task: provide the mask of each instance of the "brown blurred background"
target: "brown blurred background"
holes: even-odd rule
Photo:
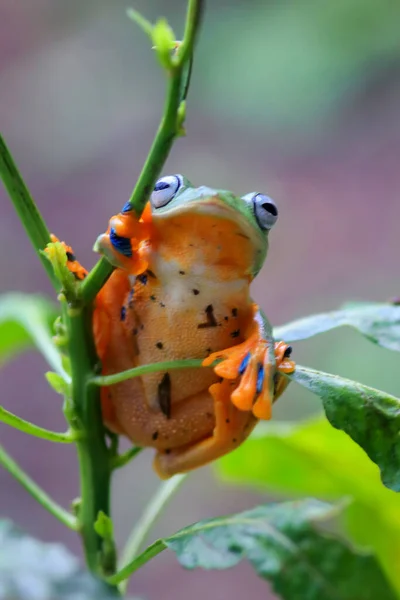
[[[314,312],[334,309],[347,300],[384,300],[399,294],[400,214],[400,3],[389,0],[283,1],[208,1],[188,103],[187,137],[177,142],[163,173],[184,173],[195,183],[227,188],[241,194],[255,189],[272,195],[278,203],[281,216],[272,234],[268,261],[254,284],[254,295],[275,325]],[[164,96],[164,79],[144,34],[125,16],[125,0],[0,0],[0,127],[52,231],[69,241],[85,266],[93,265],[97,257],[90,251],[95,238],[128,197],[145,158],[160,117]],[[250,597],[255,600],[267,598],[266,585],[245,565],[223,573],[185,572],[166,552],[135,576],[131,592],[148,599],[203,598],[205,594],[214,599]],[[371,345],[350,331],[343,330],[295,346],[296,359],[304,364],[350,377],[399,395],[398,357]],[[251,507],[266,497],[219,484],[208,467],[192,475],[151,535],[152,539],[196,520]],[[62,430],[61,402],[43,380],[44,361],[32,352],[5,366],[0,374],[1,404],[42,426]],[[1,441],[37,481],[65,506],[78,492],[74,449],[32,440],[1,425]],[[52,293],[4,191],[0,189],[0,289]],[[152,452],[147,452],[130,467],[116,474],[113,497],[117,538],[121,544],[158,482],[150,467]],[[12,518],[30,533],[46,540],[61,540],[76,552],[80,552],[78,540],[41,509],[5,472],[0,471],[0,514]],[[297,419],[320,410],[319,400],[292,386],[275,409],[275,418]],[[152,20],[166,15],[177,32],[181,32],[185,9],[184,0],[137,0],[134,6]]]

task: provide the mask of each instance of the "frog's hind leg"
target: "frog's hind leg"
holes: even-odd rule
[[[229,348],[211,354],[202,362],[203,366],[209,366],[216,360],[221,361],[214,368],[215,374],[228,380],[235,380],[240,376],[240,381],[231,394],[231,401],[240,411],[252,411],[256,418],[267,420],[271,418],[272,404],[288,385],[289,380],[284,378],[283,374],[294,372],[295,364],[290,358],[292,348],[284,342],[274,342],[272,335],[272,328],[266,317],[255,303],[253,309],[253,318],[245,333],[245,341]]]
[[[224,455],[239,446],[247,437],[255,426],[257,420],[252,413],[238,410],[229,399],[235,382],[224,380],[212,385],[209,390],[214,400],[215,426],[212,435],[192,445],[167,452],[158,452],[154,462],[154,467],[157,473],[161,478],[166,479],[177,473],[186,472],[204,465]]]

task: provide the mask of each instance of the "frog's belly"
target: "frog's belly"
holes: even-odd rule
[[[199,286],[192,276],[183,274],[173,285],[161,285],[149,278],[146,285],[136,285],[134,300],[127,312],[126,323],[135,341],[136,356],[135,363],[139,365],[171,360],[194,358],[204,358],[211,353],[240,343],[244,338],[244,331],[252,316],[251,302],[248,293],[248,282],[238,281],[221,284],[214,282]],[[207,389],[217,379],[212,369],[208,368],[173,370],[169,371],[171,399],[172,405],[180,402]],[[154,373],[143,377],[143,391],[149,406],[156,411],[159,407],[159,387],[165,373]]]
[[[197,287],[193,281],[179,282],[171,288],[149,278],[146,284],[136,283],[134,290],[124,300],[124,320],[120,322],[121,307],[112,305],[114,325],[103,365],[104,373],[115,373],[135,366],[170,360],[207,357],[210,353],[229,347],[243,341],[246,327],[253,316],[247,287],[238,283]],[[127,435],[136,444],[155,447],[161,450],[183,446],[211,435],[215,424],[213,402],[208,387],[218,379],[211,368],[195,368],[189,369],[162,371],[131,379],[108,388],[108,397],[113,406],[116,420]]]

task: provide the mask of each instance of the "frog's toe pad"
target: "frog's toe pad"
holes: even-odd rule
[[[129,238],[124,238],[117,235],[112,228],[109,233],[101,234],[97,239],[92,250],[105,256],[110,263],[115,267],[123,269],[127,271],[132,275],[138,275],[142,273],[146,270],[148,265],[147,261],[142,254],[142,250],[140,246],[134,249],[132,242]]]
[[[240,376],[239,383],[231,394],[231,402],[241,411],[251,411],[256,418],[267,420],[271,418],[271,410],[275,395],[274,370],[270,360],[268,342],[253,335],[243,343],[220,352],[213,353],[203,361],[203,366],[208,366],[216,360],[223,359],[214,369],[216,374],[225,379],[235,379]],[[294,370],[295,364],[289,358],[291,349],[283,341],[274,345],[277,372],[289,373]]]
[[[109,222],[107,232],[99,236],[96,241],[94,247],[94,251],[104,255],[113,266],[126,270],[133,275],[138,275],[144,272],[147,268],[147,262],[144,256],[147,243],[150,237],[151,219],[151,213],[146,205],[142,218],[138,219],[134,212],[126,205],[120,214],[112,217]]]

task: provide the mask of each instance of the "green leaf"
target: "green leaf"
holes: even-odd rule
[[[400,571],[398,563],[392,558],[400,555],[400,496],[382,485],[378,467],[368,459],[364,451],[343,432],[333,428],[324,417],[300,423],[288,423],[276,422],[260,423],[251,437],[234,452],[227,455],[217,463],[218,474],[226,481],[251,485],[259,489],[297,495],[315,496],[328,500],[349,497],[353,499],[345,512],[347,529],[355,542],[373,549],[393,586],[400,595]]]
[[[98,517],[94,525],[95,530],[98,535],[104,539],[113,539],[113,523],[110,517],[106,515],[103,511],[99,511]]]
[[[16,293],[11,293],[0,296],[0,364],[32,346],[36,346],[46,358],[51,366],[58,372],[63,374],[60,357],[53,344],[51,333],[51,327],[56,317],[56,311],[54,305],[44,298],[36,295],[27,295]]]
[[[175,37],[173,31],[166,20],[167,19],[159,19],[154,26],[152,32],[152,39],[159,60],[161,64],[165,69],[169,70],[173,64],[171,53],[175,46]]]
[[[88,573],[82,571],[79,566],[79,561],[65,548],[60,544],[43,543],[24,534],[9,521],[0,521],[0,600],[70,600],[109,600],[118,596],[112,592],[111,588]]]
[[[116,566],[116,550],[114,540],[114,530],[113,523],[110,517],[106,515],[103,511],[99,511],[97,518],[94,524],[94,528],[96,532],[103,540],[101,551],[102,557],[101,563],[102,567],[102,571],[105,576],[114,574]]]
[[[282,339],[288,342],[303,340],[344,325],[350,326],[356,329],[373,342],[390,350],[400,351],[400,306],[378,303],[376,304],[359,304],[347,309],[314,315],[300,319],[274,329],[274,339]]]
[[[51,388],[57,393],[63,396],[69,396],[71,391],[71,387],[69,383],[65,381],[65,379],[60,375],[54,372],[45,372],[45,376]]]
[[[297,366],[295,372],[288,377],[311,391],[322,399],[327,418],[333,426],[344,431],[358,444],[363,448],[370,458],[379,466],[383,483],[395,491],[400,491],[400,400],[386,393],[350,380],[335,375]]]
[[[153,26],[150,21],[149,21],[139,13],[139,12],[132,8],[128,8],[126,12],[127,16],[139,26],[145,34],[149,36],[151,40],[152,38],[153,30]]]
[[[380,599],[395,600],[395,596],[372,555],[357,554],[338,538],[318,530],[316,525],[326,525],[337,513],[337,508],[315,500],[266,505],[238,514],[199,522],[164,540],[165,545],[175,552],[181,565],[188,569],[200,567],[207,569],[225,569],[234,566],[246,557],[259,576],[271,582],[276,593],[284,600],[372,600]]]

